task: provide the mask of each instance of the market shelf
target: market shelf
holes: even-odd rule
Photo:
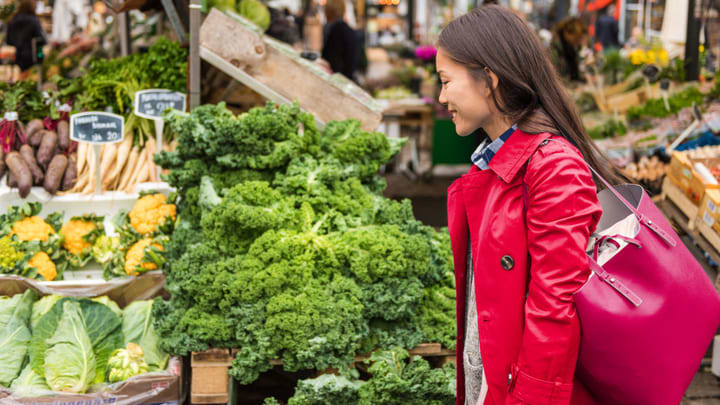
[[[191,357],[191,372],[190,403],[195,404],[216,404],[227,403],[230,398],[230,389],[231,379],[227,374],[238,349],[224,349],[215,348],[200,352],[192,352]],[[441,364],[454,363],[456,354],[455,350],[443,349],[439,343],[423,343],[408,351],[410,355],[439,358]],[[355,356],[354,362],[361,362],[369,358],[369,356]],[[282,360],[271,360],[270,363],[275,366],[282,365]],[[326,370],[319,373],[331,372],[333,370]]]
[[[716,265],[720,265],[720,235],[701,221],[696,220],[698,208],[674,185],[667,178],[663,184],[663,198],[657,203],[658,207],[676,228],[682,240],[700,263],[710,279],[714,281],[716,289],[720,290],[720,274],[716,271],[705,258],[704,252]],[[683,234],[687,236],[682,238]]]

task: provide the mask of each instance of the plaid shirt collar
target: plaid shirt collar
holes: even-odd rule
[[[488,170],[490,161],[515,131],[517,128],[517,123],[507,130],[492,142],[488,139],[484,140],[477,148],[471,157],[472,162],[481,170]]]

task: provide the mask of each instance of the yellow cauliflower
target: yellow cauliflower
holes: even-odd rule
[[[152,242],[152,238],[145,238],[133,244],[127,252],[125,258],[125,271],[127,275],[138,275],[137,268],[140,264],[144,271],[156,270],[158,267],[156,263],[148,262],[144,262],[145,250]],[[162,251],[164,251],[163,245],[155,243],[151,245]]]
[[[41,275],[48,281],[51,281],[55,279],[57,275],[56,267],[54,263],[50,258],[47,253],[41,251],[35,254],[27,264],[28,267],[34,267],[38,272]]]
[[[129,214],[130,224],[138,233],[145,235],[156,231],[159,226],[163,224],[168,216],[174,221],[176,217],[176,206],[173,204],[166,204],[166,198],[164,194],[159,194],[145,195],[139,199]]]
[[[54,228],[39,216],[30,216],[14,223],[12,229],[11,235],[17,235],[19,241],[31,241],[38,240],[46,243],[50,236],[55,233]]]
[[[64,237],[63,247],[71,253],[75,255],[79,255],[92,246],[89,242],[83,239],[84,236],[92,232],[97,228],[96,224],[90,221],[86,221],[79,219],[73,219],[64,224],[60,231],[60,232]]]

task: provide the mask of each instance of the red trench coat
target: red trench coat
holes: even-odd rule
[[[592,176],[580,152],[563,138],[557,137],[552,141],[544,142],[551,134],[530,135],[517,129],[491,160],[488,171],[480,171],[476,166],[451,185],[448,194],[448,215],[457,291],[457,404],[465,405],[465,388],[462,356],[465,323],[467,242],[471,241],[481,354],[488,385],[485,405],[529,404],[534,405],[595,404],[583,385],[574,378],[581,335],[580,323],[574,306],[574,295],[591,275],[585,251],[590,234],[594,231],[602,213]],[[523,181],[527,188],[527,208],[523,203]]]

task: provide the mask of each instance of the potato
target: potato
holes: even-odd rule
[[[48,166],[43,186],[48,193],[54,194],[59,188],[68,164],[68,158],[61,154],[58,154],[53,157]]]
[[[69,126],[68,122],[63,120],[63,121],[58,122],[57,129],[56,128],[58,139],[57,144],[60,150],[64,152],[68,149],[70,145],[70,141]]]
[[[33,180],[31,172],[20,153],[13,151],[8,154],[5,159],[7,166],[14,177],[17,181],[17,186],[21,197],[24,198],[28,195],[31,189]]]
[[[20,149],[20,154],[24,160],[28,167],[33,177],[33,185],[41,185],[43,181],[44,177],[44,173],[37,164],[32,147],[29,145],[23,145]]]
[[[44,135],[40,144],[39,148],[37,152],[37,160],[40,166],[47,169],[48,165],[53,158],[58,141],[58,137],[56,133],[51,131],[47,131]]]
[[[77,166],[75,153],[69,157],[68,161],[68,165],[64,174],[62,182],[61,190],[65,191],[69,190],[73,188],[77,180]]]

